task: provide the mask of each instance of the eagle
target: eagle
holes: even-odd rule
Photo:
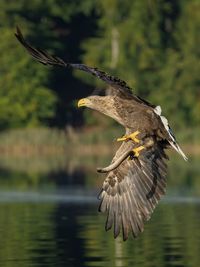
[[[66,68],[74,68],[91,74],[108,84],[109,88],[108,92],[104,95],[91,95],[78,101],[78,107],[87,107],[100,112],[112,118],[125,128],[125,135],[117,139],[121,144],[113,158],[110,165],[106,167],[97,169],[98,172],[107,174],[98,197],[100,201],[99,211],[107,214],[107,218],[105,226],[105,231],[110,230],[113,226],[114,239],[122,232],[123,240],[127,240],[129,233],[132,232],[133,237],[137,237],[144,229],[145,222],[149,220],[158,202],[165,193],[166,189],[167,159],[169,159],[165,151],[172,146],[186,161],[187,158],[177,142],[167,120],[161,113],[161,107],[150,104],[149,102],[134,94],[132,89],[128,86],[126,82],[94,67],[90,67],[84,64],[67,63],[62,59],[56,56],[49,54],[41,49],[37,49],[32,46],[25,40],[19,27],[17,27],[15,35],[18,40],[21,44],[34,59],[45,65],[58,66]]]

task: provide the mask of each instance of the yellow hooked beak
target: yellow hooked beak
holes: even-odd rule
[[[81,98],[78,102],[78,108],[84,106],[88,105],[87,104],[87,100],[88,102],[87,98],[83,98],[82,100]]]

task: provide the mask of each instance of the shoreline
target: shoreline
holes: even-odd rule
[[[124,134],[124,129],[120,127],[115,127],[113,126],[106,129],[95,127],[79,129],[75,129],[71,127],[68,127],[64,130],[47,128],[19,129],[12,130],[0,133],[0,156],[5,157],[20,157],[43,156],[76,155],[74,156],[83,155],[87,156],[108,155],[114,155],[117,149],[121,144],[116,139]],[[188,138],[179,142],[180,145],[183,150],[188,156],[193,155],[200,155],[200,145],[198,136],[194,139]],[[168,149],[169,153],[174,150]],[[190,143],[187,141],[190,140]]]
[[[68,154],[76,156],[77,154],[81,156],[83,155],[88,156],[96,156],[100,154],[103,155],[109,155],[114,154],[120,145],[119,143],[114,143],[106,144],[108,143],[96,144],[82,144],[73,142],[73,143],[65,146],[61,146],[51,145],[53,146],[46,145],[40,146],[42,145],[20,145],[22,144],[11,146],[5,145],[0,145],[0,156],[4,156],[8,157],[9,156],[20,157],[43,156],[55,156],[68,155]],[[185,144],[180,146],[186,154],[191,156],[200,155],[200,144],[196,144],[188,145],[190,144]],[[174,153],[173,149],[166,149],[171,154],[172,150]]]

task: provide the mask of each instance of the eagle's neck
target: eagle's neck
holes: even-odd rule
[[[120,109],[120,107],[118,103],[120,103],[120,100],[117,98],[119,97],[111,96],[102,96],[104,97],[99,97],[98,101],[99,103],[94,106],[93,107],[93,108],[101,113],[105,114],[105,115],[110,117],[117,121],[118,123],[124,126],[125,126],[124,123],[123,117],[122,119],[120,115],[119,115],[120,113],[118,109]]]

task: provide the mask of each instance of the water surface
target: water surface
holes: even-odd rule
[[[175,160],[170,164],[167,196],[160,202],[151,219],[145,226],[145,231],[135,240],[130,236],[127,242],[122,241],[121,237],[114,240],[112,231],[104,232],[105,216],[97,212],[98,204],[96,196],[104,178],[95,173],[95,169],[98,164],[91,164],[90,159],[88,165],[76,164],[74,168],[70,168],[67,164],[48,168],[41,167],[43,163],[41,159],[38,167],[32,167],[26,170],[25,166],[20,168],[17,163],[18,169],[7,163],[0,166],[0,234],[1,238],[0,247],[0,266],[9,267],[18,266],[22,267],[29,266],[97,266],[101,267],[110,266],[135,266],[154,267],[159,266],[196,267],[200,265],[200,174],[199,160],[195,158],[186,164],[179,159]]]

